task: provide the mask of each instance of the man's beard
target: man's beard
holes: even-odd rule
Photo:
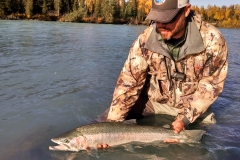
[[[157,29],[159,30],[163,29],[168,31],[168,33],[166,34],[161,34],[163,40],[169,40],[176,35],[178,35],[181,31],[185,29],[186,25],[186,19],[185,17],[181,17],[182,21],[182,23],[178,24],[177,25],[179,26],[175,26],[177,27],[173,30],[172,31],[166,27]],[[159,33],[161,33],[160,30]]]

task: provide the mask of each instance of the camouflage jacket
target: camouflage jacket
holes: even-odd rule
[[[163,41],[159,41],[155,28],[155,24],[150,26],[136,39],[131,48],[127,59],[117,81],[117,84],[113,96],[113,100],[111,104],[107,119],[113,121],[123,121],[131,108],[135,103],[141,92],[146,93],[151,101],[166,104],[180,109],[179,115],[182,119],[186,119],[191,123],[208,109],[210,105],[214,102],[222,91],[227,74],[228,66],[228,53],[226,41],[218,30],[213,26],[201,20],[200,14],[192,13],[188,19],[188,31],[185,43],[183,45],[180,50],[178,60],[174,61],[167,46]],[[185,80],[180,80],[172,77],[175,72],[181,73],[185,73]]]

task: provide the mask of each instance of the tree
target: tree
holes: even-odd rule
[[[118,15],[122,18],[125,18],[125,0],[119,0],[120,11],[120,15]]]
[[[72,9],[73,11],[77,11],[79,9],[80,5],[80,4],[79,0],[74,0],[73,4],[72,7],[73,5]]]
[[[27,18],[31,18],[32,17],[33,9],[33,0],[25,0],[25,11]]]
[[[20,3],[19,5],[19,0],[1,0],[1,4],[4,4],[4,7],[3,7],[5,11],[7,14],[16,13],[18,12],[20,5],[19,7]]]
[[[58,17],[60,14],[61,7],[62,5],[62,1],[60,0],[54,0],[54,7],[55,11],[57,14]]]
[[[99,17],[101,16],[101,0],[96,0],[96,2],[94,12],[94,17],[98,18]]]
[[[126,5],[126,9],[125,12],[127,17],[129,17],[136,18],[137,14],[137,1],[135,0],[129,0]]]
[[[101,11],[102,18],[103,16],[104,18],[105,23],[113,23],[114,19],[114,9],[112,5],[112,0],[102,0]]]
[[[151,1],[147,0],[138,0],[138,4],[137,2],[138,5],[137,10],[138,10],[137,14],[138,20],[143,21],[144,21],[144,20],[149,12],[151,7]]]
[[[201,7],[199,11],[204,21],[205,20],[207,19],[207,16],[205,8],[202,6]]]
[[[238,4],[236,4],[235,7],[235,13],[237,20],[240,20],[240,5]]]
[[[225,16],[226,6],[223,6],[220,10],[219,6],[216,10],[217,10],[214,16],[214,20],[216,21],[220,21],[224,20]]]
[[[0,16],[3,17],[6,15],[15,14],[14,16],[22,17],[26,15],[27,18],[32,18],[33,15],[40,14],[46,15],[53,12],[55,16],[65,15],[62,19],[67,21],[102,22],[108,23],[123,22],[127,21],[132,24],[144,23],[145,19],[151,8],[152,4],[152,0],[0,0]],[[240,27],[240,4],[235,5],[225,6],[220,7],[208,5],[207,8],[195,6],[192,6],[192,9],[201,14],[203,20],[207,21],[211,23],[215,23],[219,26],[224,27]]]
[[[43,0],[42,11],[43,14],[46,15],[48,11],[47,2],[47,0]]]
[[[89,16],[93,17],[94,9],[95,5],[94,7],[95,3],[96,0],[86,0],[85,2],[88,15],[91,15]]]
[[[5,0],[1,0],[0,3],[0,16],[3,16],[5,13],[4,9],[5,11]]]

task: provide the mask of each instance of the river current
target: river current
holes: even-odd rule
[[[147,26],[115,25],[49,22],[31,21],[10,21],[0,20],[0,27],[0,148],[0,160],[17,160],[22,159],[26,160],[97,159],[84,151],[78,152],[63,152],[49,151],[48,146],[53,144],[50,139],[73,128],[87,123],[98,116],[109,107],[117,78],[128,54],[129,49],[136,38]],[[106,150],[99,150],[99,159],[126,159],[195,159],[240,159],[240,95],[240,87],[239,83],[240,73],[240,30],[219,28],[227,41],[229,50],[229,71],[223,92],[211,108],[215,112],[217,123],[213,125],[207,125],[195,126],[207,131],[202,140],[201,144],[190,145],[186,144],[150,144],[113,147]]]

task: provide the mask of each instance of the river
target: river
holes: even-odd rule
[[[85,124],[98,116],[109,107],[117,78],[133,42],[147,26],[137,26],[102,24],[69,23],[53,22],[27,21],[12,21],[0,20],[0,123],[0,160],[25,160],[96,159],[85,152],[63,152],[49,151],[48,146],[53,144],[49,139],[78,126]],[[224,90],[216,102],[211,106],[216,115],[217,123],[213,125],[206,125],[198,126],[207,131],[202,140],[201,144],[192,145],[184,144],[158,144],[138,145],[113,147],[99,152],[100,159],[128,160],[133,159],[229,159],[240,159],[240,95],[239,77],[240,73],[240,29],[220,29],[227,41],[229,50],[229,72]]]

